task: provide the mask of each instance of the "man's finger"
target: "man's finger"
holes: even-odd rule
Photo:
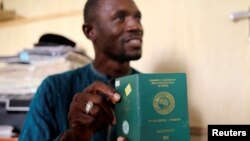
[[[120,100],[121,96],[116,92],[115,91],[113,88],[100,81],[96,81],[93,83],[83,91],[96,94],[104,94],[106,96],[114,103],[118,102]]]
[[[123,137],[119,137],[118,136],[117,141],[128,141]]]

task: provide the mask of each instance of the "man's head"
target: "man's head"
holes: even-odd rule
[[[98,8],[99,4],[102,0],[87,0],[86,4],[85,5],[83,13],[84,17],[84,20],[85,24],[88,23],[92,23],[92,22],[95,18],[95,12]]]
[[[95,49],[96,57],[102,57],[106,59],[110,59],[121,62],[125,62],[138,59],[141,57],[142,49],[142,41],[143,31],[142,26],[140,21],[141,19],[141,14],[139,10],[133,0],[88,0],[85,6],[84,12],[84,16],[85,23],[83,26],[83,30],[85,34],[93,43]]]

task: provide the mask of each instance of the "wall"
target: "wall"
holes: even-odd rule
[[[249,20],[243,20],[236,22],[229,21],[228,15],[232,12],[239,11],[248,11],[250,4],[250,0],[191,0],[187,1],[183,0],[163,0],[151,1],[135,0],[143,14],[142,22],[145,30],[143,57],[140,61],[133,62],[132,65],[143,72],[186,72],[188,80],[188,95],[189,101],[190,123],[193,127],[198,127],[206,131],[207,124],[250,124],[250,105],[248,101],[250,89],[250,43],[248,42],[249,30]],[[40,35],[46,32],[56,32],[67,36],[71,38],[86,49],[90,56],[94,57],[93,50],[90,42],[84,36],[81,31],[82,18],[81,9],[85,1],[77,0],[73,3],[68,0],[57,0],[53,7],[44,7],[53,1],[30,2],[36,0],[23,0],[21,5],[18,0],[14,0],[13,3],[9,2],[10,6],[20,10],[22,14],[26,14],[26,20],[17,22],[13,25],[9,24],[0,25],[0,55],[7,55],[14,54],[26,47],[32,47],[32,44],[37,41]],[[44,9],[48,9],[46,14],[43,16]],[[32,13],[35,7],[36,12]],[[36,9],[40,7],[40,11]]]
[[[230,21],[228,17],[230,13],[237,11],[247,11],[250,5],[250,1],[246,0],[239,1],[237,0],[201,0],[194,0],[190,1],[178,0],[164,0],[138,5],[143,9],[145,30],[144,58],[140,61],[133,64],[147,72],[186,72],[188,77],[188,86],[189,106],[191,125],[205,128],[209,124],[243,124],[250,123],[250,113],[247,112],[250,107],[248,102],[250,89],[250,73],[249,75],[250,66],[249,62],[250,56],[250,44],[248,40],[249,33],[249,20],[244,20],[236,22]]]
[[[82,9],[85,2],[84,0],[74,0],[74,3],[70,0],[45,0],[41,1],[35,0],[21,0],[23,1],[15,0],[10,1],[6,0],[4,2],[4,8],[8,10],[15,10],[18,16],[15,20],[8,22],[0,22],[0,55],[11,55],[15,54],[20,51],[24,48],[31,48],[38,40],[41,35],[48,32],[53,33],[61,34],[75,41],[80,46],[86,47],[86,51],[94,53],[93,52],[91,44],[84,36],[81,29],[81,26],[83,22]]]

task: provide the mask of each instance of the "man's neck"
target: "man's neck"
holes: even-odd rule
[[[130,73],[131,71],[130,65],[129,62],[126,62],[122,63],[110,60],[106,60],[105,62],[101,60],[100,61],[94,60],[93,64],[96,70],[101,73],[106,75],[112,78],[116,78],[117,77],[126,75]]]

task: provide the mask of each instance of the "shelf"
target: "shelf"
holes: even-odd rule
[[[27,18],[20,16],[16,15],[10,20],[8,20],[0,21],[0,28],[3,27],[13,26],[18,25],[31,23],[36,22],[42,21],[55,19],[60,18],[71,16],[73,16],[82,15],[82,11],[80,10],[76,10],[78,11],[71,11],[67,12],[59,13],[48,15],[33,17]]]
[[[2,21],[6,21],[14,19],[16,15],[14,11],[9,11],[1,10],[0,8],[0,23]]]

